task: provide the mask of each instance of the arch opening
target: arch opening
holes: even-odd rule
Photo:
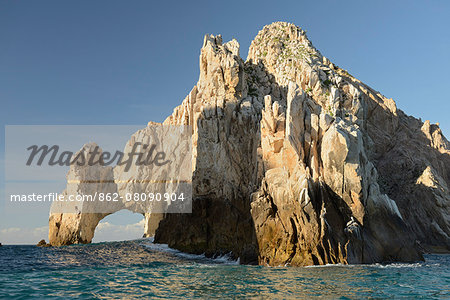
[[[96,243],[101,242],[120,241],[138,239],[146,236],[146,219],[145,215],[139,213],[135,213],[129,210],[124,209],[108,215],[101,219],[94,230],[94,236],[92,242]]]

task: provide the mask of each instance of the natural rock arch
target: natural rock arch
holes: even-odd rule
[[[141,213],[145,219],[144,237],[149,237],[154,235],[156,229],[166,210],[173,209],[176,205],[165,201],[145,202],[134,201],[129,199],[130,195],[141,195],[151,190],[162,192],[168,190],[174,192],[184,188],[189,187],[190,183],[173,182],[165,179],[176,177],[179,172],[179,167],[186,169],[186,174],[191,176],[190,139],[183,139],[184,128],[181,132],[160,127],[155,124],[148,124],[152,125],[140,130],[134,134],[126,145],[124,153],[130,153],[136,143],[143,144],[147,139],[158,138],[159,145],[166,153],[175,167],[161,168],[157,166],[139,165],[133,165],[128,171],[125,165],[107,166],[101,164],[102,150],[94,143],[85,144],[73,157],[82,155],[86,161],[100,162],[94,165],[85,165],[71,164],[67,177],[67,183],[66,188],[61,194],[64,200],[52,203],[49,220],[49,244],[56,246],[83,243],[90,243],[93,238],[95,229],[100,221],[107,216],[125,209],[135,213]],[[95,201],[70,201],[71,197],[80,195],[90,197]],[[188,146],[187,157],[177,158],[175,151],[183,152]],[[103,195],[104,200],[108,197],[116,197],[114,201],[100,201],[100,194]],[[186,134],[191,134],[190,129]]]

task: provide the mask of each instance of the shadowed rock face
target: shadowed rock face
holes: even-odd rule
[[[450,251],[449,203],[450,155],[448,143],[437,125],[415,119],[398,110],[393,100],[386,98],[332,63],[313,47],[304,31],[292,24],[277,22],[263,28],[252,43],[246,62],[240,58],[238,41],[223,43],[220,36],[206,36],[200,55],[200,76],[197,84],[163,124],[184,124],[193,126],[193,214],[165,214],[160,222],[155,234],[155,241],[190,253],[205,253],[211,256],[230,252],[243,263],[306,265],[333,263],[366,263],[392,261],[414,261],[422,259],[421,250]]]

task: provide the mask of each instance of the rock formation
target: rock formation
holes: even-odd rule
[[[149,139],[163,137],[167,140],[160,140],[159,145],[165,152],[172,163],[169,167],[165,168],[148,165],[142,165],[132,164],[128,171],[125,164],[112,167],[100,163],[103,151],[96,143],[85,144],[82,149],[73,155],[77,157],[81,151],[86,161],[92,160],[99,162],[92,165],[85,164],[81,165],[71,164],[67,177],[67,186],[63,193],[65,201],[52,203],[49,221],[49,241],[51,245],[57,246],[91,242],[94,236],[95,228],[102,219],[111,214],[124,209],[141,214],[145,217],[143,237],[153,236],[159,222],[163,217],[162,212],[177,212],[182,211],[186,208],[178,205],[169,205],[165,202],[146,202],[126,201],[126,195],[132,195],[154,190],[162,193],[166,190],[173,192],[182,191],[186,193],[186,188],[191,189],[191,184],[164,182],[166,178],[176,179],[191,178],[191,130],[184,131],[190,127],[149,126],[134,134],[126,145],[124,152],[126,154],[130,153],[136,143],[145,144]],[[92,196],[95,201],[68,201],[69,195],[81,195]],[[102,193],[104,200],[115,197],[117,201],[103,201],[94,198],[97,193]],[[176,157],[177,152],[186,153],[189,157]],[[187,172],[179,172],[184,168]],[[97,148],[97,153],[93,150]]]
[[[155,241],[186,252],[201,253],[211,256],[230,253],[244,263],[255,263],[273,265],[303,265],[337,263],[364,263],[398,261],[414,261],[422,259],[421,251],[450,251],[450,233],[450,147],[438,126],[409,116],[397,108],[394,101],[383,96],[331,62],[313,47],[303,30],[292,24],[278,22],[264,27],[252,42],[246,62],[239,55],[239,45],[235,39],[223,44],[221,36],[206,35],[200,56],[200,76],[197,84],[163,125],[192,125],[193,206],[191,214],[158,214]]]
[[[51,247],[51,245],[47,243],[46,242],[44,239],[40,240],[36,245],[38,247]]]

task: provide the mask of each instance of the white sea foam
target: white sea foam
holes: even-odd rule
[[[384,268],[415,268],[422,267],[423,265],[423,263],[396,263],[386,264],[382,264],[376,263],[378,264],[372,264],[367,266],[373,267]]]
[[[317,265],[305,266],[305,268],[317,268],[338,267],[364,267],[385,268],[416,268],[421,267],[425,264],[422,262],[420,263],[398,263],[382,264],[378,263],[372,264],[333,264]]]
[[[144,240],[141,244],[149,249],[153,250],[172,254],[179,257],[191,260],[200,260],[204,262],[208,262],[216,264],[236,265],[240,264],[239,258],[236,260],[231,258],[229,254],[222,255],[215,258],[209,258],[204,255],[206,254],[191,254],[187,253],[171,248],[166,244],[161,244],[153,243],[154,239],[152,237]]]
[[[340,264],[331,264],[319,265],[315,265],[305,266],[305,268],[318,268],[335,267],[346,267],[357,266],[355,265],[349,265],[338,263]]]

